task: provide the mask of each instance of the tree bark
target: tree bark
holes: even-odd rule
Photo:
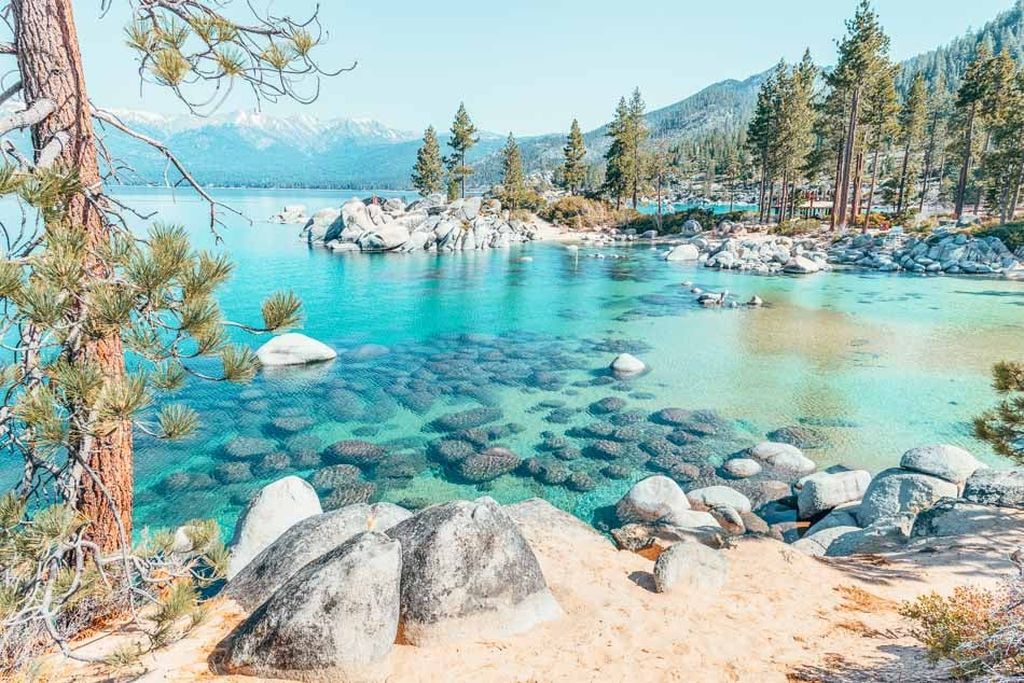
[[[46,98],[55,104],[55,111],[32,129],[32,140],[37,161],[41,151],[57,136],[68,136],[54,163],[77,170],[81,183],[95,197],[102,189],[96,146],[71,0],[12,0],[15,43],[26,105]],[[72,453],[81,463],[75,507],[92,522],[86,531],[90,539],[107,552],[131,542],[133,490],[133,451],[131,422],[126,420],[116,423],[111,433],[80,438],[72,447]],[[124,377],[125,369],[123,348],[118,334],[108,334],[99,338],[86,337],[74,354],[73,361],[94,364],[108,379]],[[68,218],[85,229],[93,254],[96,247],[109,239],[109,230],[99,209],[83,191],[73,197],[68,208]],[[85,263],[87,272],[96,277],[107,277],[106,266],[90,255]],[[80,309],[77,314],[84,317],[88,312]]]
[[[911,146],[909,138],[905,146],[898,192],[897,205],[896,207],[897,213],[902,213],[904,207],[905,195],[909,181],[908,176],[909,162]]]
[[[851,106],[847,133],[844,146],[842,166],[838,224],[839,230],[845,230],[848,223],[848,215],[850,184],[850,174],[856,143],[857,126],[859,113],[860,87],[854,89],[851,100]]]
[[[872,172],[867,201],[864,226],[865,230],[869,227],[870,219],[876,187],[878,166],[880,151],[880,144],[874,151],[872,163]]]
[[[975,104],[972,104],[969,111],[966,129],[964,139],[964,149],[963,156],[957,189],[955,207],[955,217],[958,221],[962,216],[964,210],[966,189],[972,158],[972,152],[975,112]]]
[[[850,209],[850,220],[855,223],[859,217],[863,192],[864,155],[863,151],[857,153],[853,183],[853,196]]]
[[[830,216],[830,230],[836,230],[838,224],[839,210],[841,195],[841,182],[843,171],[843,167],[845,142],[837,147],[837,157],[835,179],[832,196],[832,208]]]

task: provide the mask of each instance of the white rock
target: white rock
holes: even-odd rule
[[[683,244],[675,247],[665,255],[665,261],[676,262],[697,261],[700,255],[698,248],[691,244]]]
[[[801,477],[812,473],[817,469],[817,465],[803,454],[801,450],[794,446],[784,443],[766,441],[759,444],[750,449],[750,457],[760,462],[765,466],[781,473],[797,477]]]
[[[752,506],[750,500],[743,494],[728,486],[717,485],[696,489],[687,493],[687,497],[691,505],[707,508],[728,507],[740,512],[752,512]]]
[[[255,557],[298,521],[323,513],[320,502],[314,489],[307,481],[295,476],[288,476],[267,485],[256,494],[239,517],[232,542],[226,578],[231,579]]]
[[[286,333],[273,338],[261,346],[256,353],[257,357],[262,365],[267,367],[297,365],[336,359],[337,353],[325,344],[299,333]]]
[[[985,466],[969,452],[962,448],[947,444],[938,444],[918,447],[907,451],[901,458],[900,466],[907,469],[938,477],[961,486],[969,479],[972,473]]]
[[[755,460],[748,458],[738,458],[726,461],[723,465],[723,470],[733,477],[742,479],[752,477],[760,474],[763,469],[760,463]]]
[[[686,495],[675,481],[663,475],[656,475],[637,482],[616,505],[616,512],[621,522],[626,523],[634,522],[641,523],[661,523],[680,526],[690,526],[694,521],[685,514],[691,511],[690,503]]]
[[[816,262],[804,256],[799,255],[792,258],[784,267],[784,272],[792,274],[811,274],[819,272],[822,268]]]
[[[645,364],[640,360],[631,354],[627,353],[622,353],[613,360],[610,367],[614,374],[621,376],[630,376],[642,373],[647,369]]]
[[[871,481],[871,475],[868,471],[859,470],[832,473],[824,472],[811,475],[804,479],[797,497],[800,519],[809,519],[842,505],[860,500],[864,495]]]
[[[729,569],[727,560],[722,554],[699,543],[686,541],[676,544],[661,553],[656,562],[654,571],[656,591],[663,594],[674,590],[686,590],[696,595],[710,595],[719,592],[727,581]]]

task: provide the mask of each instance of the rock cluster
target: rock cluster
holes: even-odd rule
[[[964,233],[952,234],[941,232],[925,238],[909,237],[899,232],[883,235],[858,235],[844,238],[835,242],[829,251],[828,261],[832,263],[880,270],[886,272],[905,271],[915,273],[977,274],[986,275],[1003,274],[1021,269],[1021,259],[1012,253],[998,237],[972,237]]]
[[[407,204],[395,198],[380,203],[373,200],[351,199],[338,209],[324,209],[313,216],[302,229],[302,236],[312,245],[321,245],[334,251],[390,252],[448,251],[498,249],[546,237],[557,231],[552,225],[532,215],[525,221],[511,214],[498,200],[471,197],[445,204],[439,197],[430,197]]]
[[[295,489],[294,476],[265,487],[238,523],[238,544],[232,550],[233,573],[225,592],[247,610],[249,616],[220,644],[213,660],[222,672],[289,678],[355,680],[386,678],[387,660],[397,639],[416,645],[454,639],[495,639],[527,631],[538,624],[559,618],[563,613],[548,588],[536,557],[509,514],[493,500],[455,501],[426,509],[415,515],[392,504],[356,505],[331,512],[301,516],[294,498],[282,494]],[[253,557],[249,538],[257,538],[264,546]]]
[[[717,240],[699,236],[691,239],[667,252],[665,259],[671,261],[694,261],[710,268],[744,271],[762,274],[776,274],[781,273],[803,275],[829,269],[827,256],[818,241],[811,239],[797,239],[781,236],[764,239],[729,237]]]

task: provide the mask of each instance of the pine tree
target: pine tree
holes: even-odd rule
[[[520,149],[512,133],[510,132],[505,146],[502,152],[502,159],[503,175],[501,200],[505,206],[513,210],[522,208],[528,193]]]
[[[776,89],[777,84],[774,78],[777,71],[764,80],[759,91],[755,111],[747,132],[747,146],[760,173],[759,194],[759,222],[764,223],[769,219],[771,208],[765,206],[768,185],[774,173],[772,152],[774,141]]]
[[[902,163],[897,185],[896,213],[901,213],[907,209],[918,168],[916,164],[920,147],[923,141],[928,120],[928,95],[923,74],[918,74],[914,80],[900,113],[899,128],[899,142],[903,149]]]
[[[439,144],[435,129],[430,125],[424,133],[423,144],[417,153],[417,158],[412,176],[412,183],[422,196],[427,196],[441,191],[444,184],[444,176],[445,172]]]
[[[570,132],[563,150],[564,161],[561,174],[563,188],[573,195],[585,185],[587,171],[584,160],[586,155],[586,150],[582,134],[577,120],[573,119]]]
[[[646,107],[641,95],[639,88],[635,88],[628,105],[627,130],[628,153],[633,158],[630,166],[631,172],[628,182],[632,197],[633,209],[637,208],[641,184],[644,180],[643,155],[644,146],[649,136],[649,131],[644,117]]]
[[[630,132],[629,109],[625,98],[620,98],[616,111],[614,119],[609,126],[606,134],[612,141],[605,155],[606,163],[604,190],[614,198],[617,209],[621,207],[622,200],[629,191],[634,166],[633,158],[630,152]]]
[[[992,445],[995,451],[1019,463],[1024,463],[1024,363],[1003,362],[996,365],[993,371],[994,385],[997,393],[1004,398],[996,408],[974,419],[974,431],[976,436]]]
[[[837,164],[836,183],[837,210],[833,217],[833,226],[845,229],[850,216],[860,204],[864,151],[863,146],[864,136],[859,127],[862,122],[864,94],[877,86],[877,80],[888,68],[889,39],[882,29],[869,0],[861,0],[854,17],[847,22],[847,34],[840,43],[836,66],[826,79],[836,100],[844,105],[846,125],[842,140],[842,150]]]
[[[464,198],[466,194],[466,178],[473,174],[473,169],[466,164],[466,154],[480,140],[476,136],[477,130],[470,118],[464,104],[461,102],[451,128],[451,136],[447,144],[452,148],[456,163],[449,168],[449,173],[457,179],[460,191],[460,196]]]
[[[865,155],[871,156],[871,176],[865,211],[864,227],[868,225],[878,183],[880,158],[883,150],[888,147],[897,131],[897,116],[899,109],[894,80],[896,68],[888,65],[877,75],[871,88],[866,94],[864,103]],[[854,205],[853,219],[857,220],[860,208],[858,202]]]
[[[937,173],[936,183],[941,197],[943,183],[945,176],[945,155],[947,146],[951,100],[941,72],[933,84],[927,106],[928,110],[926,132],[927,141],[924,153],[924,168],[921,191],[918,207],[923,212],[929,192],[933,173]]]
[[[961,134],[959,142],[959,152],[961,159],[960,170],[955,197],[955,218],[960,219],[963,215],[966,202],[967,186],[976,152],[975,147],[976,128],[978,121],[978,111],[980,104],[987,96],[990,83],[989,78],[992,56],[987,44],[982,43],[978,48],[975,58],[968,67],[958,92],[955,105]]]

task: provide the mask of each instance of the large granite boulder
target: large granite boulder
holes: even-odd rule
[[[897,468],[893,468],[882,472],[874,478],[868,487],[856,517],[863,527],[878,523],[887,524],[898,523],[913,517],[919,512],[929,507],[939,500],[946,497],[956,498],[959,492],[957,485],[940,478]]]
[[[985,466],[969,452],[962,448],[947,444],[939,444],[919,447],[909,450],[902,456],[900,464],[902,468],[915,471],[934,476],[959,485],[963,486],[970,476]]]
[[[1006,508],[980,504],[950,498],[941,500],[929,509],[919,514],[915,520],[911,533],[911,538],[934,537],[984,536],[992,533],[1006,538],[1011,534],[1020,534],[1022,522],[1019,513]]]
[[[813,260],[801,255],[797,255],[784,265],[783,269],[784,273],[801,275],[817,273],[821,270],[821,266]]]
[[[411,513],[399,506],[388,503],[378,503],[373,505],[357,504],[307,518],[293,525],[235,575],[226,588],[226,594],[248,610],[255,610],[302,568],[362,532],[371,531],[385,532],[399,522],[411,517]]]
[[[561,610],[549,590],[535,555],[508,514],[492,499],[482,498],[475,501],[456,501],[429,508],[391,528],[387,534],[401,544],[403,558],[401,608],[402,633],[405,641],[414,644],[452,640],[500,638],[527,631],[539,623],[560,618]]]
[[[295,524],[309,517],[322,514],[321,504],[313,487],[307,481],[295,476],[288,476],[263,487],[249,503],[238,519],[232,541],[227,572],[227,579],[233,578],[255,557]]]
[[[981,469],[974,473],[966,482],[963,497],[969,501],[982,504],[1005,507],[1024,508],[1024,468],[1018,467],[1004,470],[988,469]]]
[[[728,578],[728,562],[721,553],[697,542],[684,541],[673,545],[659,555],[654,568],[655,585],[657,592],[685,591],[704,596],[716,593],[724,586]]]
[[[399,543],[378,532],[364,532],[307,565],[291,578],[227,638],[214,659],[225,672],[271,677],[311,680],[360,680],[378,677],[395,643],[399,622],[402,555]]]
[[[803,480],[797,498],[800,519],[811,519],[842,505],[860,500],[864,495],[872,479],[871,474],[865,470],[830,473],[826,472],[816,473]]]
[[[287,333],[273,337],[259,348],[256,353],[258,359],[263,366],[270,367],[278,366],[299,365],[336,359],[337,354],[333,349],[318,341],[298,333]]]
[[[646,524],[657,523],[675,525],[688,517],[687,513],[692,512],[690,503],[686,495],[675,481],[666,476],[656,475],[642,480],[633,485],[616,506],[617,515],[621,523],[641,523]]]
[[[329,207],[318,211],[307,221],[303,228],[302,233],[310,244],[321,243],[334,239],[339,235],[343,226],[340,209]]]

